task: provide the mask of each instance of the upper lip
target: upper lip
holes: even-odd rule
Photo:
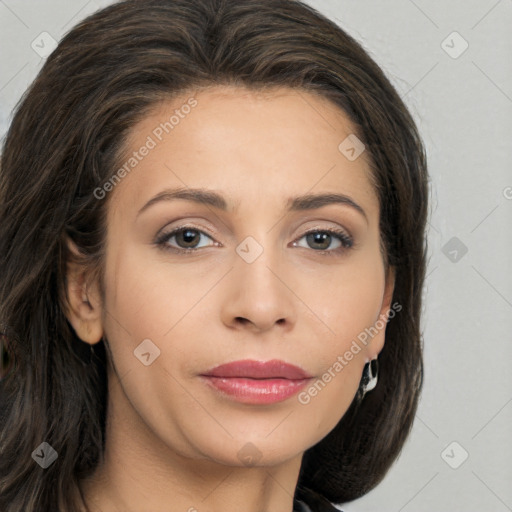
[[[201,375],[216,377],[241,377],[261,379],[270,378],[281,378],[293,380],[311,378],[309,374],[297,366],[276,359],[268,361],[242,360],[223,364],[212,369]]]

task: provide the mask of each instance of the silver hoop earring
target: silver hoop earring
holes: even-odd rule
[[[378,359],[376,358],[367,362],[365,365],[361,382],[361,395],[360,399],[362,400],[368,391],[370,391],[374,389],[378,381]]]

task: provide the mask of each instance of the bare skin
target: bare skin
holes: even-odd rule
[[[163,103],[133,129],[127,144],[127,159],[152,137],[157,143],[109,194],[105,280],[105,297],[102,301],[97,283],[87,283],[85,268],[69,265],[69,319],[81,339],[94,345],[105,335],[112,351],[114,366],[109,368],[109,405],[104,462],[82,486],[91,511],[154,512],[291,512],[303,453],[334,429],[354,398],[366,360],[376,357],[384,345],[384,329],[365,345],[307,405],[294,395],[278,403],[252,405],[239,402],[206,385],[198,375],[216,365],[241,359],[280,359],[302,368],[318,380],[350,347],[355,337],[389,310],[394,283],[393,273],[386,271],[380,250],[378,198],[371,184],[366,152],[351,162],[337,147],[354,130],[346,115],[329,101],[310,93],[281,89],[263,94],[236,88],[219,87],[196,94],[197,105],[159,142],[153,131],[190,98],[191,94]],[[139,213],[146,203],[163,190],[201,188],[220,193],[229,205],[226,211],[212,205],[183,199],[159,200]],[[286,211],[288,197],[332,192],[350,197],[364,212],[348,204],[333,203],[308,210]],[[159,357],[146,367],[133,352],[147,338],[161,351]],[[195,234],[197,249],[191,253],[180,233],[168,236],[160,246],[155,241],[158,235],[185,226]],[[235,249],[250,236],[258,245],[243,245],[250,253],[260,247],[264,251],[250,264]],[[323,241],[305,234],[338,229],[354,243],[350,248],[335,233]],[[255,464],[249,466],[240,454],[253,449]],[[189,253],[171,252],[181,248]]]

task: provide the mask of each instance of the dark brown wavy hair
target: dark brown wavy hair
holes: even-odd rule
[[[360,497],[379,483],[397,457],[411,429],[422,384],[423,371],[420,320],[427,247],[425,229],[427,215],[428,181],[425,151],[413,119],[388,79],[359,43],[309,5],[293,0],[127,0],[108,6],[80,22],[60,42],[18,104],[2,149],[0,176],[0,341],[0,429],[0,509],[4,512],[76,511],[84,507],[79,481],[94,471],[105,445],[108,343],[101,341],[93,351],[77,337],[66,318],[66,263],[71,257],[66,242],[69,237],[81,250],[83,262],[102,279],[107,198],[99,201],[93,192],[109,180],[119,163],[126,139],[132,127],[159,102],[187,92],[218,85],[234,85],[254,90],[287,87],[322,95],[349,115],[371,158],[371,176],[379,198],[381,242],[387,264],[395,268],[396,278],[393,298],[403,309],[387,324],[385,345],[379,356],[379,378],[377,386],[360,401],[357,396],[337,426],[321,442],[305,451],[297,488],[307,488],[337,504]],[[58,452],[58,462],[43,470],[30,455],[45,440]]]

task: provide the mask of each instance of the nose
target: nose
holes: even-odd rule
[[[289,331],[296,322],[296,298],[292,289],[292,273],[283,261],[280,265],[277,257],[271,256],[271,250],[266,250],[254,261],[249,263],[237,254],[234,259],[234,267],[228,274],[221,306],[221,315],[223,323],[230,328],[247,329],[256,332],[270,331],[276,326],[280,327],[280,332]]]

